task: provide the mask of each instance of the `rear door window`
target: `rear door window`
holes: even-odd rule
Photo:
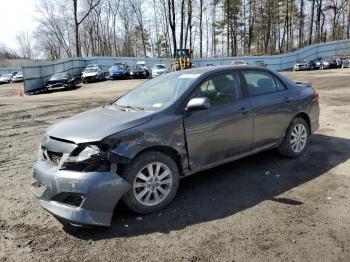
[[[267,72],[254,70],[242,70],[242,73],[246,81],[248,88],[249,94],[253,96],[276,92],[281,91],[286,89],[279,79],[278,79],[271,74]]]

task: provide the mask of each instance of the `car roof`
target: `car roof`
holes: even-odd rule
[[[183,70],[181,71],[188,73],[198,74],[209,73],[214,73],[222,71],[231,69],[234,70],[240,69],[249,70],[261,70],[261,69],[270,71],[269,70],[269,69],[265,67],[254,65],[216,65],[218,66],[214,66],[202,67],[194,68]]]

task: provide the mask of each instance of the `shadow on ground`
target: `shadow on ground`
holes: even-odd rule
[[[182,180],[175,201],[165,209],[158,213],[142,216],[141,222],[135,218],[140,216],[129,210],[121,203],[117,207],[111,228],[100,228],[96,227],[86,228],[81,228],[64,225],[64,231],[80,239],[90,239],[95,240],[142,235],[155,232],[167,233],[173,230],[179,230],[191,225],[228,217],[267,200],[274,201],[287,205],[303,205],[299,200],[279,197],[280,194],[325,174],[329,170],[348,160],[350,156],[350,140],[342,138],[321,135],[317,134],[311,137],[309,150],[300,159],[287,159],[281,156],[274,150],[263,152],[189,177]]]

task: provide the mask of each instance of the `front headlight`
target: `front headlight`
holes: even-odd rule
[[[104,149],[104,145],[80,145],[77,149],[72,152],[70,156],[63,156],[62,162],[61,169],[71,170],[83,172],[92,172],[97,170],[102,171],[108,171],[110,167],[110,164],[108,160],[108,155]]]
[[[80,151],[80,153],[76,156],[68,156],[65,160],[65,162],[82,162],[97,156],[100,154],[100,149],[95,145],[86,145],[84,149]]]
[[[86,146],[79,154],[76,159],[76,162],[81,162],[91,158],[100,154],[100,149],[95,145],[88,145],[90,146]]]

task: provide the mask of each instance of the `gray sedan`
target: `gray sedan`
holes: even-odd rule
[[[2,74],[0,77],[0,84],[5,83],[10,83],[12,78],[12,74]]]
[[[38,160],[34,165],[32,191],[39,201],[41,206],[56,216],[67,220],[74,224],[87,224],[110,226],[113,213],[117,203],[121,200],[134,211],[145,214],[158,211],[167,206],[174,198],[181,178],[267,149],[277,148],[281,154],[290,158],[300,157],[307,148],[309,137],[319,126],[319,112],[318,95],[309,84],[295,83],[277,73],[266,68],[253,66],[216,66],[173,72],[159,77],[144,83],[112,103],[74,116],[56,124],[48,129],[39,147]]]

